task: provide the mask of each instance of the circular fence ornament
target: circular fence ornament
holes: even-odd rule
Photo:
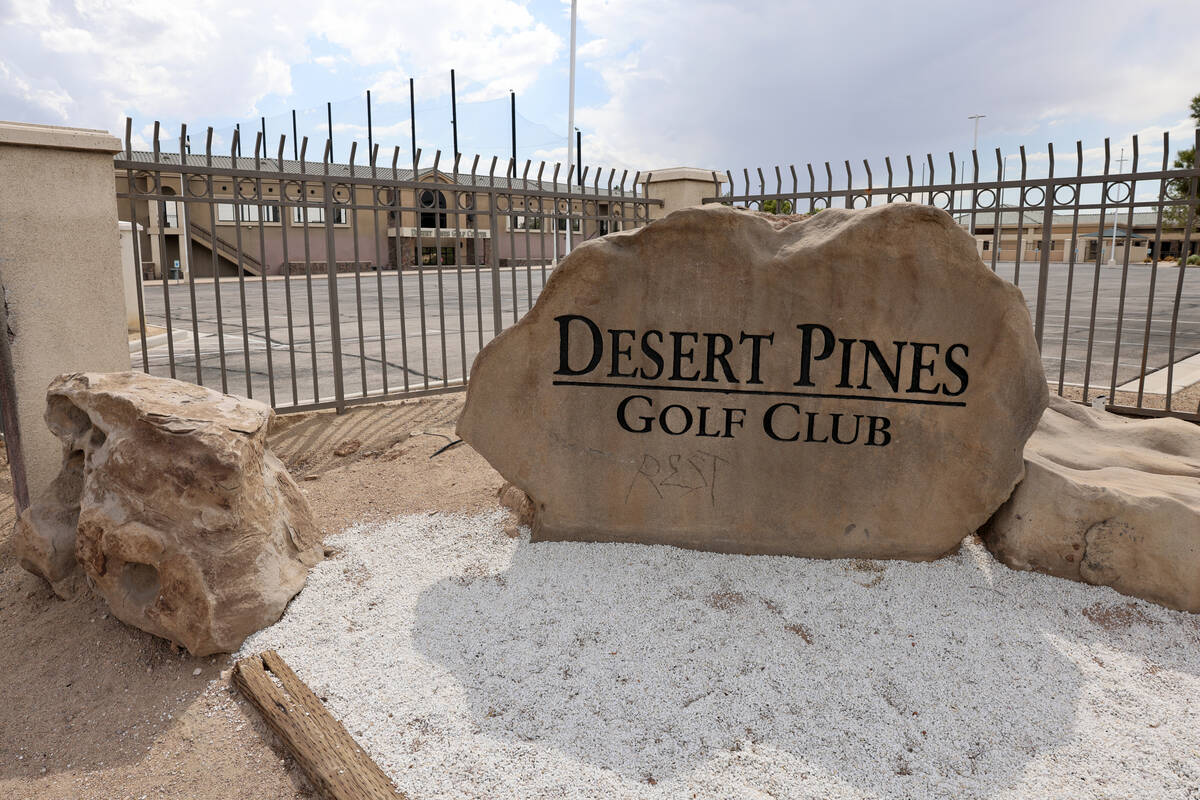
[[[1108,202],[1114,204],[1120,204],[1126,202],[1130,196],[1130,185],[1126,182],[1116,182],[1108,185],[1105,191],[1105,196]]]

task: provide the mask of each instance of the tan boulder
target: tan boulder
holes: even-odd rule
[[[80,587],[81,571],[75,556],[76,531],[78,523],[80,498],[83,490],[84,450],[72,449],[65,456],[59,474],[17,521],[13,537],[14,549],[18,561],[23,568],[46,579],[58,596],[67,599],[74,596]]]
[[[247,635],[277,620],[290,598],[303,586],[308,568],[322,558],[320,535],[306,500],[279,460],[267,449],[266,438],[273,411],[261,403],[225,395],[184,382],[137,373],[79,373],[57,377],[48,390],[46,423],[64,444],[64,466],[54,485],[22,516],[15,538],[22,565],[48,579],[57,590],[70,587],[68,541],[74,531],[73,553],[84,573],[121,621],[183,645],[196,656],[235,650]]]
[[[638,231],[607,236],[578,246],[554,273],[531,312],[485,347],[474,362],[458,433],[534,504],[533,538],[655,543],[726,552],[838,557],[932,559],[952,550],[991,516],[1023,474],[1021,450],[1046,404],[1047,388],[1022,293],[982,265],[970,236],[938,209],[894,203],[861,211],[829,210],[809,219],[777,219],[715,205],[679,211]]]
[[[1025,449],[1026,477],[982,532],[985,544],[999,560],[1016,569],[1031,570],[1098,585],[1179,610],[1200,612],[1200,428],[1178,419],[1133,420],[1054,398]]]

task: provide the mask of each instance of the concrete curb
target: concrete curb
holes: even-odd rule
[[[146,348],[147,350],[167,344],[168,340],[168,333],[163,333],[146,337]],[[190,331],[177,329],[172,329],[173,340],[177,343],[190,340],[192,335]],[[129,341],[129,351],[132,353],[142,351],[142,345],[141,338],[137,337]]]

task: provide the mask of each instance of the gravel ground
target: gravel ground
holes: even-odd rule
[[[476,516],[433,513],[359,525],[327,541],[339,555],[317,567],[281,622],[247,640],[243,655],[275,647],[411,797],[502,798],[1192,798],[1200,798],[1200,617],[1167,610],[1103,589],[1009,569],[995,562],[974,537],[956,555],[933,563],[838,561],[720,555],[649,546],[537,543],[505,534],[506,514],[498,511]]]

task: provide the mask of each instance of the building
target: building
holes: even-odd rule
[[[266,161],[271,177],[238,176],[230,156],[188,155],[188,166],[204,166],[204,174],[170,173],[171,164],[179,165],[179,155],[133,152],[131,162],[146,162],[147,169],[115,168],[120,220],[136,223],[138,260],[145,278],[237,275],[239,262],[247,275],[265,275],[327,271],[331,246],[337,271],[392,269],[422,265],[490,265],[494,254],[500,266],[512,263],[550,264],[566,251],[568,224],[575,243],[630,225],[637,204],[609,203],[607,189],[498,177],[455,175],[429,169],[419,171],[417,181],[424,186],[395,189],[360,183],[334,183],[331,198],[322,196],[326,166],[321,162]],[[375,168],[375,179],[413,182],[412,169]],[[331,163],[328,174],[351,178],[351,166]],[[370,166],[354,166],[354,178],[373,178]],[[250,171],[254,158],[237,158],[237,171]],[[332,215],[333,225],[325,226],[326,214]]]
[[[1130,264],[1156,259],[1180,259],[1200,251],[1200,236],[1193,232],[1184,254],[1184,228],[1165,219],[1160,232],[1157,212],[1134,212],[1131,217],[1127,209],[1114,213],[1106,213],[1103,220],[1097,212],[1055,213],[1052,217],[1049,261],[1054,262],[1069,262],[1073,246],[1075,263],[1095,262],[1098,256],[1102,263],[1125,263],[1125,250],[1128,245]],[[1020,212],[1014,209],[1000,211],[998,232],[995,211],[978,212],[974,216],[974,236],[979,254],[986,262],[993,259],[993,249],[998,250],[998,261],[1017,261],[1037,261],[1041,260],[1043,211]],[[959,212],[955,219],[964,227],[971,230],[972,214]]]

